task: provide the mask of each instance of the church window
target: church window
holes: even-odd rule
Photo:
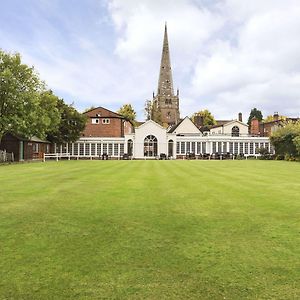
[[[235,137],[239,136],[240,134],[240,130],[238,126],[234,126],[233,128],[232,126],[232,134],[231,135]]]

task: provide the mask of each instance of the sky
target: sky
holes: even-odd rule
[[[0,48],[5,51],[20,53],[24,63],[34,66],[49,88],[68,103],[72,103],[80,111],[92,106],[102,106],[115,111],[124,104],[131,103],[136,111],[140,121],[144,119],[144,102],[152,97],[152,93],[157,91],[158,79],[165,21],[167,21],[174,87],[180,89],[180,106],[181,118],[203,109],[209,109],[217,119],[235,119],[240,111],[246,122],[250,111],[254,107],[261,110],[264,116],[277,112],[281,115],[300,118],[300,0],[294,0],[103,0],[2,0],[0,14]]]

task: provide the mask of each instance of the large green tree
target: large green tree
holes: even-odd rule
[[[203,117],[203,125],[206,126],[215,125],[216,123],[216,121],[214,117],[210,111],[206,109],[197,112],[193,114],[191,118],[194,123],[195,116],[199,116]]]
[[[125,117],[129,120],[135,123],[136,119],[136,113],[131,104],[124,104],[124,105],[120,107],[120,109],[116,112],[119,114]]]
[[[300,121],[299,121],[295,123],[291,122],[287,122],[286,124],[282,124],[278,129],[273,132],[270,138],[271,141],[275,148],[275,151],[277,155],[288,157],[295,157],[300,156]]]
[[[62,99],[58,99],[57,104],[57,108],[60,114],[60,121],[56,130],[49,132],[48,136],[48,140],[52,142],[58,143],[62,143],[75,142],[80,137],[80,133],[84,130],[86,124],[86,120],[87,120],[85,115],[81,114],[71,105],[67,105]]]
[[[255,117],[260,121],[264,120],[263,119],[263,116],[261,111],[256,108],[251,109],[251,112],[250,112],[247,124],[250,126],[251,126],[251,120]]]
[[[10,132],[28,136],[35,134],[41,136],[44,131],[40,133],[36,125],[37,118],[43,118],[41,106],[40,105],[40,94],[44,87],[33,67],[29,67],[21,62],[21,58],[19,54],[11,54],[0,50],[0,141],[5,133]]]

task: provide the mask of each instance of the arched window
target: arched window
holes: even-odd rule
[[[169,119],[171,118],[171,112],[167,112],[166,114],[166,118]]]
[[[240,135],[239,130],[240,132],[240,130],[238,126],[234,126],[233,128],[232,126],[232,131],[231,135],[236,137]]]
[[[173,157],[173,153],[174,141],[173,140],[169,140],[168,143],[168,157]]]
[[[157,139],[156,137],[152,135],[148,135],[144,140],[144,156],[147,157],[153,157],[157,156]]]
[[[133,154],[133,141],[130,139],[129,138],[127,145],[127,152],[128,156],[132,156]]]

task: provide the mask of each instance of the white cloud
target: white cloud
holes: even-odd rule
[[[300,6],[298,0],[253,0],[249,1],[233,0],[216,1],[206,0],[101,0],[94,2],[97,6],[83,10],[78,3],[70,5],[69,10],[61,9],[62,2],[43,0],[41,4],[26,10],[31,23],[26,22],[26,26],[31,26],[30,38],[24,35],[20,40],[14,32],[5,31],[0,20],[0,40],[4,49],[18,51],[23,55],[25,62],[35,65],[41,76],[51,88],[81,109],[90,105],[103,105],[116,110],[122,103],[131,102],[138,112],[139,118],[143,119],[143,109],[144,101],[150,98],[157,85],[163,35],[164,21],[168,21],[168,29],[174,82],[174,86],[180,88],[180,108],[182,116],[188,115],[199,109],[208,108],[219,118],[234,118],[240,110],[248,116],[250,109],[255,106],[263,111],[265,115],[278,111],[282,114],[297,116],[300,112]],[[19,24],[25,16],[15,13]],[[20,24],[17,31],[23,31]],[[18,24],[12,19],[11,24]]]

